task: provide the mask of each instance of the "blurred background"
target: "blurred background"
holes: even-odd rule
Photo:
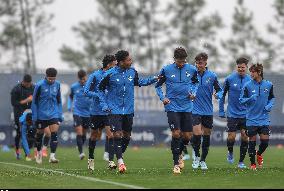
[[[34,82],[42,78],[47,67],[56,67],[59,72],[58,78],[62,83],[62,89],[65,121],[62,125],[60,137],[63,145],[76,144],[76,136],[72,126],[72,113],[66,111],[66,102],[71,84],[77,80],[76,76],[78,69],[84,69],[90,72],[101,67],[101,60],[105,54],[113,54],[120,49],[129,50],[134,61],[133,65],[137,71],[146,76],[158,73],[162,66],[173,62],[173,52],[176,47],[181,46],[185,47],[189,54],[188,62],[192,63],[195,55],[201,51],[207,52],[209,56],[208,67],[217,73],[222,83],[226,76],[234,70],[236,57],[245,56],[249,58],[251,63],[259,62],[264,64],[265,70],[265,78],[273,82],[275,87],[276,105],[271,114],[272,135],[271,140],[272,144],[284,144],[284,88],[282,84],[284,77],[284,0],[141,0],[0,0],[0,99],[0,144],[12,144],[14,137],[12,107],[10,101],[10,91],[22,78],[25,73],[32,74]],[[162,105],[155,93],[154,86],[136,89],[135,96],[135,118],[132,139],[132,145],[152,145],[167,144],[171,139],[166,116]],[[212,136],[212,144],[225,144],[226,138],[226,122],[218,117],[217,101],[214,107],[214,132]]]

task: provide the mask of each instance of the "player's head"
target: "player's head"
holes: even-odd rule
[[[32,121],[32,114],[30,111],[26,116],[26,124],[30,126],[30,124],[31,126],[33,122]]]
[[[46,71],[46,78],[49,84],[53,84],[55,82],[57,74],[57,70],[54,68],[47,68]]]
[[[196,54],[195,60],[196,66],[199,72],[200,71],[205,71],[206,69],[207,64],[208,56],[205,52],[203,52],[199,53],[197,56]]]
[[[103,68],[103,69],[108,70],[110,68],[114,67],[117,63],[116,57],[113,55],[105,55],[102,62]]]
[[[247,58],[243,57],[239,57],[236,61],[237,67],[237,71],[239,75],[243,76],[245,75],[247,71],[248,65],[249,60]]]
[[[22,85],[27,88],[31,87],[32,85],[32,76],[28,74],[25,74],[22,81]]]
[[[78,71],[77,76],[79,80],[79,83],[84,84],[85,84],[85,83],[87,80],[87,74],[85,70],[82,69]]]
[[[262,79],[263,79],[263,65],[259,63],[255,64],[253,64],[249,69],[251,76],[253,80]]]
[[[121,67],[122,68],[127,69],[131,67],[132,63],[132,58],[130,56],[128,51],[123,50],[119,50],[115,55],[115,57],[117,61],[117,65]]]
[[[186,59],[188,55],[186,51],[183,47],[179,47],[175,49],[174,54],[174,60],[178,68],[182,68],[187,61],[186,60]]]

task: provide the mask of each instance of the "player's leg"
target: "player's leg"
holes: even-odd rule
[[[237,119],[233,118],[229,118],[228,116],[227,121],[227,134],[228,132],[227,139],[227,147],[228,151],[227,156],[227,161],[231,164],[235,163],[234,162],[233,148],[235,143],[236,134],[237,128]]]
[[[200,161],[200,166],[202,170],[207,170],[208,168],[206,163],[206,159],[209,151],[210,143],[210,138],[213,126],[213,116],[209,115],[211,116],[202,116],[202,129],[203,133],[202,138],[202,153]]]
[[[21,130],[20,125],[18,120],[16,121],[15,122],[15,128],[16,132],[15,141],[15,150],[16,158],[19,159],[20,159],[20,152],[21,154],[19,147],[20,149],[20,142],[21,134]]]
[[[122,153],[126,153],[125,152],[129,144],[131,136],[132,127],[133,123],[133,119],[134,115],[132,114],[128,114],[130,115],[125,115],[124,114],[123,119],[124,117],[122,127],[123,131],[122,144]]]
[[[264,153],[268,146],[269,140],[270,131],[269,126],[262,126],[259,133],[260,133],[260,143],[258,151],[256,153],[257,158],[257,162],[260,168],[261,166],[262,168],[263,162],[263,158],[262,154]]]
[[[35,145],[37,149],[36,162],[36,163],[41,164],[42,162],[42,140],[44,133],[44,129],[48,127],[48,124],[44,121],[38,121],[36,125],[37,131],[36,129],[35,141]]]
[[[248,154],[249,154],[251,164],[250,167],[253,170],[257,169],[256,168],[256,160],[255,162],[256,149],[255,151],[256,143],[257,127],[253,126],[249,126],[251,127],[247,127],[247,134],[249,138]]]
[[[200,163],[200,151],[201,139],[202,133],[201,120],[201,116],[199,115],[192,115],[193,127],[193,134],[192,143],[195,154],[195,160],[193,160],[192,166],[195,170],[196,169],[199,167]]]
[[[181,170],[179,164],[180,155],[182,151],[181,148],[181,118],[182,114],[177,112],[167,112],[168,122],[169,126],[171,130],[172,136],[171,144],[171,148],[173,159],[174,166],[173,171],[174,174],[180,174],[181,172]]]
[[[248,136],[247,136],[245,128],[241,128],[240,133],[241,131],[241,138],[240,153],[240,157],[238,165],[239,168],[246,168],[246,164],[245,166],[244,161],[248,148]]]
[[[107,140],[105,141],[109,142],[104,144],[108,146],[107,151],[108,149],[108,155],[109,169],[116,169],[117,167],[117,166],[114,162],[114,152],[115,154],[114,147],[114,134],[113,134],[111,126],[109,124],[106,126],[105,127]]]
[[[109,139],[107,135],[106,135],[104,151],[103,160],[108,161],[109,161]]]
[[[180,163],[180,167],[182,167],[184,166],[184,162],[183,161],[185,156],[187,156],[189,160],[189,154],[187,153],[187,149],[186,149],[188,144],[192,137],[192,114],[189,112],[184,112],[182,113],[181,124],[181,143],[181,153],[180,158],[181,156]],[[186,150],[187,155],[183,156],[182,155],[182,151],[183,151]]]
[[[48,150],[47,148],[50,141],[51,133],[49,128],[45,128],[44,131],[43,145],[42,152],[43,157],[47,157],[48,155]]]
[[[49,122],[49,126],[51,134],[50,149],[51,150],[50,155],[49,162],[52,163],[58,163],[59,161],[59,160],[55,158],[55,154],[57,149],[58,143],[58,135],[57,135],[59,128],[59,123],[58,119],[51,119]]]

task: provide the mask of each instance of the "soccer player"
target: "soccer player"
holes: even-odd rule
[[[153,77],[146,79],[139,79],[138,73],[135,69],[131,67],[132,63],[132,59],[128,51],[123,50],[119,50],[115,55],[118,65],[107,71],[99,84],[99,93],[100,103],[104,112],[109,112],[109,118],[113,133],[114,133],[114,144],[109,141],[109,148],[114,145],[120,173],[124,173],[126,171],[126,167],[123,160],[122,155],[125,152],[130,140],[132,128],[134,113],[134,86],[146,86],[155,83],[159,77]],[[109,149],[109,160],[113,162],[113,155],[110,151],[112,150]],[[104,91],[107,90],[107,93]],[[109,140],[111,140],[110,136]]]
[[[193,102],[193,110],[192,114],[193,122],[193,147],[195,154],[195,160],[193,160],[192,167],[196,170],[199,166],[203,171],[208,169],[207,165],[205,161],[208,154],[210,143],[210,137],[213,126],[213,108],[212,97],[213,93],[216,99],[221,99],[223,91],[219,84],[216,74],[208,69],[207,66],[208,55],[205,53],[199,53],[195,58],[196,68],[197,66],[198,74],[199,86],[196,95],[196,97]],[[200,153],[201,137],[202,139],[202,153],[200,158]]]
[[[243,88],[240,97],[240,102],[246,105],[247,111],[246,116],[246,120],[247,132],[249,139],[249,144],[248,151],[251,163],[250,167],[252,170],[256,170],[256,166],[255,155],[256,155],[258,164],[261,169],[263,162],[263,157],[262,155],[268,146],[269,140],[270,130],[269,126],[270,124],[269,113],[274,105],[275,99],[273,91],[273,84],[269,81],[263,79],[263,65],[258,63],[252,65],[249,69],[252,78]],[[260,143],[258,151],[255,150],[256,144],[256,135],[259,134],[260,138]]]
[[[85,96],[84,89],[87,79],[87,75],[86,71],[82,70],[79,70],[77,74],[79,81],[72,84],[67,107],[68,107],[68,111],[73,111],[74,126],[77,136],[76,135],[77,147],[79,152],[79,156],[80,160],[84,159],[85,155],[83,151],[83,146],[86,140],[86,134],[88,130],[91,126],[90,113],[91,98],[87,96]]]
[[[198,87],[197,70],[193,65],[187,63],[186,59],[188,55],[185,49],[181,47],[174,49],[174,63],[168,65],[162,68],[159,74],[161,78],[156,84],[156,92],[160,99],[163,103],[165,108],[165,112],[167,112],[168,121],[172,134],[171,148],[172,152],[174,165],[173,172],[175,174],[180,174],[183,167],[184,169],[184,162],[181,155],[184,148],[189,142],[192,135],[192,113],[193,105],[192,100],[196,96],[196,92]],[[162,88],[162,83],[166,83],[166,94],[164,95]]]
[[[32,82],[32,78],[30,74],[25,74],[21,83],[18,84],[12,89],[11,94],[11,103],[13,107],[16,133],[15,140],[15,147],[16,155],[17,159],[20,159],[20,149],[19,151],[20,143],[21,132],[19,120],[20,117],[26,109],[30,109],[31,107],[32,97],[34,89],[34,86]]]
[[[57,133],[59,128],[59,124],[63,121],[62,106],[60,85],[60,81],[56,81],[57,71],[55,68],[46,68],[46,75],[45,79],[41,80],[37,83],[33,94],[32,109],[32,119],[37,128],[36,137],[36,145],[38,153],[36,159],[36,163],[41,164],[42,162],[42,141],[44,130],[45,128],[49,128],[51,132],[51,136],[50,149],[51,149],[49,161],[51,163],[57,163],[60,161],[55,158],[55,154],[57,147],[58,143],[57,138]]]
[[[110,123],[108,117],[108,112],[103,110],[103,109],[100,104],[98,94],[98,85],[101,80],[103,76],[108,70],[116,65],[116,59],[114,55],[106,55],[103,59],[102,63],[103,67],[102,69],[95,71],[90,75],[85,87],[84,92],[86,96],[92,97],[91,116],[91,121],[93,125],[92,124],[91,135],[89,141],[89,152],[88,165],[88,169],[93,170],[94,170],[94,152],[96,145],[97,140],[99,140],[101,136],[102,129],[105,128],[108,139],[105,141],[109,141],[110,144],[106,143],[105,142],[106,146],[111,146],[112,148],[108,148],[109,152],[114,152],[113,150],[113,134],[111,131]],[[115,163],[111,160],[110,162],[109,160],[109,167],[110,169],[114,169],[117,167]]]
[[[228,152],[227,157],[227,161],[231,164],[235,163],[234,162],[233,148],[235,141],[236,133],[239,129],[241,135],[240,156],[238,166],[238,168],[247,168],[243,161],[246,155],[247,150],[248,146],[248,138],[245,132],[246,130],[246,107],[239,102],[239,99],[242,89],[247,82],[251,80],[250,76],[246,73],[247,71],[248,59],[244,58],[245,57],[241,57],[236,60],[236,71],[226,77],[223,87],[223,95],[219,102],[219,116],[223,118],[227,117],[227,130],[228,134],[227,141]],[[225,97],[228,92],[228,102],[226,116],[224,110]]]
[[[33,127],[32,118],[32,114],[30,110],[28,108],[22,115],[19,120],[21,128],[21,132],[22,144],[26,157],[26,161],[31,161],[32,159],[31,153],[30,150],[34,146],[35,132],[35,128]]]

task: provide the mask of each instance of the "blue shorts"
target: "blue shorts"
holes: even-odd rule
[[[246,129],[246,118],[234,118],[228,117],[227,120],[227,132],[235,132],[239,130]]]
[[[122,130],[127,132],[131,132],[132,130],[133,120],[134,114],[128,114],[124,115],[116,114],[112,114],[108,116],[110,121],[112,131],[114,132],[118,131],[122,131]]]
[[[178,130],[178,129],[182,131],[183,132],[192,132],[192,113],[190,112],[167,112],[168,122],[169,126],[172,131],[174,130]]]
[[[76,127],[81,126],[85,129],[89,129],[91,126],[91,122],[90,117],[82,117],[77,115],[73,115],[74,122],[73,126]]]
[[[57,118],[53,118],[49,120],[38,120],[36,123],[36,128],[39,129],[44,129],[49,126],[52,125],[56,124],[59,125],[59,119]]]
[[[212,129],[213,127],[213,115],[202,115],[194,114],[192,115],[193,121],[193,126],[200,125],[200,124],[204,126],[206,128]]]
[[[106,126],[110,126],[110,124],[109,119],[107,115],[93,115],[92,114],[91,119],[92,124],[91,129],[97,130],[95,129],[101,129],[105,127]]]
[[[248,137],[252,137],[258,134],[260,135],[261,134],[266,135],[270,135],[270,131],[271,133],[269,126],[247,126],[247,130],[246,132],[248,136]]]

